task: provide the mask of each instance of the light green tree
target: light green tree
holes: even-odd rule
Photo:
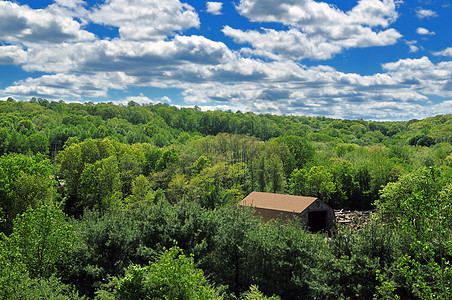
[[[199,157],[193,165],[192,170],[192,174],[195,175],[199,174],[203,169],[207,167],[211,167],[211,163],[209,159],[203,155]]]
[[[323,166],[313,166],[309,171],[303,170],[294,170],[291,177],[290,185],[292,193],[298,195],[319,197],[328,202],[336,190],[336,184],[334,181],[334,176]]]
[[[28,206],[35,207],[39,204],[52,201],[55,192],[53,188],[54,181],[51,177],[52,166],[50,160],[46,159],[43,155],[29,156],[18,154],[11,154],[0,157],[0,207],[3,212],[4,222],[1,230],[9,234],[11,232],[12,222],[16,215],[24,212]]]
[[[118,163],[115,156],[110,156],[110,157],[100,160],[92,164],[85,164],[85,167],[80,177],[80,184],[78,190],[81,198],[79,204],[83,208],[93,208],[102,211],[112,206],[116,205],[121,198],[121,186],[120,175],[118,167]]]
[[[136,177],[132,183],[132,194],[130,195],[125,199],[126,203],[131,204],[137,203],[148,202],[148,201],[153,202],[155,198],[155,193],[152,189],[152,186],[147,177],[143,175],[140,175]]]
[[[126,274],[124,278],[119,279],[115,291],[117,299],[165,299],[170,300],[174,299],[187,300],[203,299],[207,300],[214,299],[219,299],[214,290],[205,278],[202,270],[195,268],[193,256],[186,256],[179,247],[174,246],[161,254],[155,263],[142,267],[143,266],[132,265],[126,270]]]
[[[385,223],[397,229],[405,231],[411,236],[411,252],[401,257],[398,268],[400,273],[405,277],[407,282],[413,288],[413,293],[424,299],[450,299],[452,295],[452,271],[450,259],[452,252],[452,193],[451,174],[450,170],[441,170],[430,168],[420,170],[404,176],[397,182],[388,184],[383,190],[380,198],[376,203],[381,213],[381,217]],[[383,281],[382,286],[388,285]]]
[[[19,216],[14,220],[13,233],[4,241],[17,260],[24,265],[32,277],[48,277],[56,273],[56,265],[59,263],[64,263],[67,253],[71,250],[74,237],[74,232],[72,226],[67,222],[65,214],[53,204],[45,204],[34,209],[30,208],[23,214]]]

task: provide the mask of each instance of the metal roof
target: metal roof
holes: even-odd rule
[[[251,206],[257,208],[269,209],[273,210],[290,212],[301,213],[315,201],[319,198],[314,197],[310,197],[289,195],[279,194],[260,192],[252,192],[239,203],[239,205],[244,206]]]

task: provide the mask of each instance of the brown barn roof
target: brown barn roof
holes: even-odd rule
[[[304,211],[308,207],[318,198],[314,197],[310,197],[289,195],[278,194],[259,192],[252,192],[239,203],[239,205],[244,206],[252,206],[252,207],[268,209],[282,211],[300,213]]]

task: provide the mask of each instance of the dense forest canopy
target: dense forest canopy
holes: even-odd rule
[[[382,122],[215,111],[202,112],[199,108],[179,108],[165,104],[143,105],[131,102],[124,106],[107,103],[66,103],[33,98],[27,103],[10,98],[0,104],[0,298],[39,298],[77,299],[84,297],[102,299],[201,299],[265,299],[271,297],[285,299],[313,299],[426,298],[451,299],[452,222],[452,115],[439,115],[429,119],[398,122]],[[252,218],[252,211],[237,208],[236,204],[252,191],[261,191],[318,197],[333,208],[359,210],[378,208],[381,213],[360,231],[340,227],[335,233],[311,234],[296,222],[282,226],[277,222],[263,223],[260,219]]]

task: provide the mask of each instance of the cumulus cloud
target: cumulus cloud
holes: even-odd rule
[[[395,9],[397,4],[392,0],[360,0],[357,5],[348,12],[344,12],[333,6],[324,2],[318,2],[311,0],[298,1],[288,0],[277,1],[267,0],[241,0],[236,9],[246,17],[255,22],[276,22],[294,26],[306,27],[311,31],[323,30],[330,31],[331,27],[344,26],[353,26],[360,25],[388,27],[393,22],[397,19],[398,15]]]
[[[287,31],[278,31],[271,29],[264,29],[261,31],[252,30],[248,31],[244,31],[225,26],[222,31],[226,35],[232,38],[237,43],[248,43],[257,49],[264,49],[270,53],[282,54],[283,55],[298,60],[305,58],[324,59],[331,58],[334,53],[340,52],[341,48],[340,46],[329,43],[325,40],[321,41],[322,40],[311,39],[296,29],[291,29]]]
[[[122,105],[126,105],[130,102],[134,102],[142,105],[149,104],[166,103],[170,103],[172,102],[170,98],[166,96],[161,97],[152,99],[146,96],[142,93],[138,93],[140,94],[136,96],[129,96],[124,99],[117,100],[111,101],[113,103]]]
[[[409,52],[411,53],[415,53],[419,51],[419,48],[416,46],[411,44],[410,46],[409,44]]]
[[[14,45],[10,45],[6,46],[0,46],[0,65],[13,65],[22,64],[26,62],[28,53],[21,48],[21,47]]]
[[[261,31],[253,30],[244,31],[226,26],[221,31],[226,35],[232,38],[237,43],[250,43],[255,49],[267,51],[271,53],[277,53],[289,58],[299,60],[306,58],[317,59],[329,59],[335,54],[339,53],[345,49],[356,47],[361,48],[375,46],[382,46],[395,44],[401,36],[396,30],[390,29],[376,33],[367,27],[357,27],[355,32],[350,31],[347,37],[335,40],[318,35],[314,35],[306,34],[297,29],[292,28],[287,31],[279,31],[272,29],[261,28]]]
[[[45,9],[35,10],[25,5],[22,6],[12,2],[0,1],[0,40],[12,43],[16,42],[25,43],[29,42],[50,43],[72,42],[87,41],[95,39],[95,35],[85,30],[81,30],[81,24],[69,16],[53,11],[51,7]]]
[[[58,99],[80,99],[84,97],[106,97],[108,89],[125,89],[127,86],[126,82],[129,81],[126,75],[117,71],[116,73],[101,73],[94,76],[84,75],[79,76],[75,75],[62,74],[46,75],[36,78],[29,78],[15,82],[14,84],[2,90],[1,93],[5,95],[10,95],[26,97],[31,97],[38,96],[53,100]]]
[[[252,60],[248,61],[247,69],[252,68],[263,76],[259,79],[255,79],[251,82],[234,82],[233,87],[222,78],[207,77],[200,83],[185,83],[179,86],[184,89],[183,95],[186,103],[205,105],[210,109],[215,108],[249,111],[260,113],[277,113],[311,115],[321,115],[340,118],[363,118],[379,120],[406,119],[419,117],[421,111],[431,107],[431,103],[426,95],[434,94],[443,97],[452,97],[452,83],[450,79],[452,75],[452,63],[447,62],[433,63],[426,57],[419,59],[405,59],[383,65],[385,73],[366,76],[356,74],[339,72],[328,66],[307,67],[288,61],[280,61],[269,64]],[[226,67],[219,64],[217,71]],[[242,72],[231,67],[230,71]]]
[[[281,86],[276,84],[260,85],[238,85],[234,92],[226,85],[220,84],[213,85],[200,85],[185,91],[185,97],[192,99],[193,103],[200,105],[203,110],[209,110],[220,109],[225,110],[230,109],[234,111],[239,110],[245,112],[250,111],[257,113],[288,114],[314,116],[325,116],[335,118],[363,118],[376,120],[409,119],[419,117],[419,113],[424,111],[424,104],[428,98],[419,94],[411,92],[389,93],[374,93],[370,91],[355,92],[346,88],[343,92],[337,89],[324,87],[319,91],[319,86],[301,89],[291,85]],[[216,99],[221,94],[220,99],[214,101],[205,95],[210,95]],[[200,98],[204,100],[201,102],[195,100]],[[230,99],[223,102],[221,99]],[[418,100],[413,103],[412,99]],[[283,96],[280,98],[275,96]]]
[[[409,51],[410,53],[414,53],[419,51],[419,47],[417,45],[416,47],[417,41],[415,40],[411,41],[405,41],[405,42],[409,47]]]
[[[308,67],[289,60],[284,60],[267,62],[232,54],[215,64],[189,63],[157,66],[148,69],[157,69],[162,75],[127,72],[98,72],[94,75],[71,76],[63,74],[51,75],[20,81],[2,91],[6,95],[38,96],[53,99],[80,99],[84,97],[105,97],[110,89],[124,89],[130,86],[162,86],[181,89],[185,105],[204,105],[208,108],[228,109],[264,113],[278,113],[304,115],[322,115],[339,118],[361,118],[384,120],[420,117],[413,112],[420,112],[424,106],[431,106],[426,94],[434,94],[445,97],[452,97],[450,78],[452,78],[452,62],[433,63],[426,57],[419,59],[405,59],[383,65],[384,73],[366,76],[357,74],[340,72],[329,66],[316,66]],[[160,100],[141,95],[126,100],[141,103]],[[168,102],[167,98],[160,101]]]
[[[174,34],[174,32],[194,27],[198,28],[200,24],[199,18],[193,7],[177,0],[167,0],[163,1],[159,0],[110,0],[92,11],[89,17],[92,22],[99,24],[113,26],[119,28],[119,33],[122,39],[133,40],[156,40],[163,39]]]
[[[121,71],[129,74],[162,76],[166,73],[170,74],[173,68],[186,64],[205,64],[214,65],[222,63],[234,54],[223,43],[212,41],[202,36],[176,36],[172,41],[149,41],[145,42],[131,41],[125,41],[120,39],[108,40],[99,40],[89,43],[60,44],[43,47],[39,45],[32,45],[36,51],[29,52],[27,62],[23,67],[26,71],[60,72],[80,72],[84,73]]]
[[[220,15],[223,13],[221,12],[223,3],[221,2],[207,2],[206,5],[206,11],[211,14],[216,15]]]
[[[56,4],[57,4],[64,7],[75,8],[81,6],[85,4],[85,1],[81,0],[54,0]]]
[[[432,32],[425,28],[419,27],[416,30],[417,34],[422,35],[435,35],[435,32]]]
[[[352,47],[361,47],[382,46],[395,44],[402,35],[393,28],[385,29],[397,19],[394,0],[362,0],[350,11],[344,12],[329,4],[310,0],[296,2],[291,0],[278,1],[262,0],[241,0],[236,8],[240,13],[254,22],[276,22],[289,26],[290,30],[282,31],[264,28],[260,31],[255,30],[244,31],[225,26],[223,30],[224,34],[232,38],[238,43],[250,43],[256,50],[274,52],[293,59],[311,58],[316,59],[329,59],[335,54]]]
[[[397,62],[387,63],[382,65],[383,69],[387,70],[390,76],[399,83],[409,87],[412,85],[416,91],[426,94],[433,94],[444,97],[452,97],[452,89],[450,85],[452,76],[452,61],[444,61],[437,64],[432,63],[428,57],[425,56],[419,59],[401,59]]]
[[[420,19],[435,17],[437,17],[437,13],[436,12],[432,10],[419,8],[416,12],[416,16]]]
[[[438,52],[434,52],[433,54],[437,56],[451,56],[452,58],[452,47],[448,47],[450,48],[447,48],[443,50]]]

